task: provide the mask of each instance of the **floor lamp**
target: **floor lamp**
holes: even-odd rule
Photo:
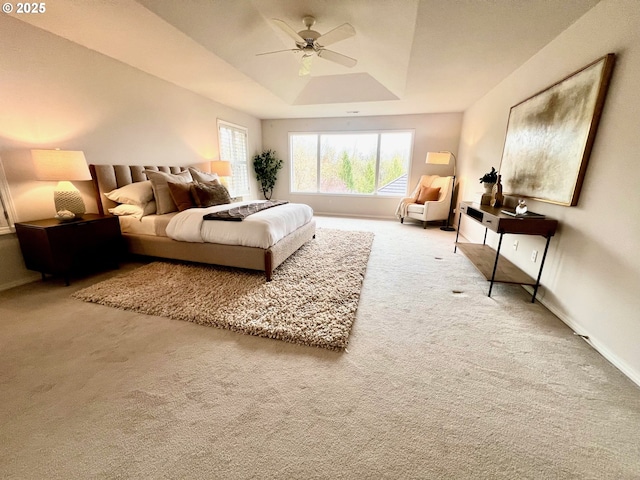
[[[455,188],[456,172],[456,157],[451,151],[442,151],[438,152],[429,152],[428,151],[425,164],[438,164],[442,165],[446,164],[448,165],[453,158],[453,177],[452,184],[451,201],[446,225],[440,228],[444,231],[455,231],[455,228],[449,225],[449,218],[453,209]]]

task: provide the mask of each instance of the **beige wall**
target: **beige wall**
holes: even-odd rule
[[[279,157],[285,161],[284,168],[280,171],[273,197],[309,204],[318,214],[352,215],[393,218],[399,198],[340,195],[331,195],[291,194],[289,190],[290,174],[289,143],[289,133],[300,132],[363,131],[394,130],[414,130],[414,145],[409,183],[409,189],[413,189],[422,174],[452,175],[454,166],[438,165],[425,165],[425,159],[428,151],[448,150],[457,153],[462,119],[462,113],[407,115],[368,117],[304,119],[272,120],[264,120],[262,126],[264,149],[275,149]]]
[[[461,199],[471,199],[479,189],[478,178],[493,165],[499,167],[509,110],[511,106],[552,84],[609,52],[617,53],[617,61],[578,206],[566,207],[531,201],[527,203],[532,211],[543,213],[560,221],[559,233],[553,238],[542,280],[544,287],[540,297],[545,304],[577,332],[588,336],[595,347],[635,381],[640,384],[640,258],[637,251],[640,246],[640,178],[638,114],[640,110],[640,4],[635,0],[604,0],[472,107],[465,113],[460,149]],[[518,251],[512,249],[513,238],[505,236],[504,254],[531,274],[535,274],[539,265],[530,261],[531,250],[543,251],[543,239],[521,236]],[[472,241],[482,241],[482,230],[468,220],[464,220],[460,231]]]
[[[29,153],[30,148],[54,148],[83,150],[89,163],[104,164],[179,165],[192,164],[219,158],[217,127],[217,118],[247,127],[249,131],[249,152],[251,156],[262,149],[261,123],[258,119],[206,99],[90,50],[4,15],[0,15],[0,40],[2,47],[0,58],[0,150],[18,220],[23,221],[53,216],[53,183],[35,181]],[[16,236],[8,234],[0,243],[0,289],[33,279],[33,273],[24,269]],[[91,182],[75,182],[84,196],[88,211],[97,211]],[[252,185],[253,193],[257,195],[257,185]]]

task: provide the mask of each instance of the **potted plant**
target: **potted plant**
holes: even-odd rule
[[[277,178],[277,174],[283,165],[283,160],[276,158],[276,152],[272,150],[266,150],[259,154],[255,155],[253,159],[253,164],[257,179],[260,182],[263,195],[266,200],[270,201]]]
[[[479,179],[481,184],[483,183],[486,192],[490,193],[493,187],[498,179],[498,174],[494,167],[491,167],[491,171],[486,173]]]

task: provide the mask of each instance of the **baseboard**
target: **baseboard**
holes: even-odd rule
[[[598,352],[608,361],[639,387],[640,387],[640,373],[621,359],[604,345],[602,344],[580,325],[573,321],[557,309],[549,302],[545,302],[544,298],[537,296],[536,300],[549,310],[572,330],[581,337],[584,341]],[[524,289],[531,294],[533,294],[533,287],[529,286],[523,286]]]
[[[348,214],[344,214],[331,212],[320,212],[314,211],[314,215],[319,216],[339,217],[344,218],[361,218],[366,219],[389,220],[397,220],[397,217],[393,216],[375,215]]]
[[[23,285],[36,281],[42,277],[39,275],[35,275],[27,277],[17,280],[16,280],[2,284],[0,284],[0,291],[2,291],[17,287]]]

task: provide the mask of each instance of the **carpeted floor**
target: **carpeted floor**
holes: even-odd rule
[[[454,233],[410,223],[341,218],[317,217],[318,227],[375,232],[374,239],[347,350],[341,352],[283,342],[70,299],[71,293],[138,267],[139,263],[73,282],[69,288],[60,280],[37,282],[0,293],[0,478],[10,479],[494,479],[640,479],[640,389],[538,303],[530,304],[530,296],[520,287],[500,284],[488,299],[488,284],[462,254],[453,254]]]
[[[194,322],[203,325],[230,329],[242,333],[283,340],[288,342],[337,350],[346,348],[358,305],[358,301],[373,238],[373,233],[330,229],[318,229],[315,238],[309,241],[275,271],[271,282],[265,282],[264,273],[206,265],[169,262],[155,262],[133,271],[99,283],[74,293],[73,298],[147,314]]]

